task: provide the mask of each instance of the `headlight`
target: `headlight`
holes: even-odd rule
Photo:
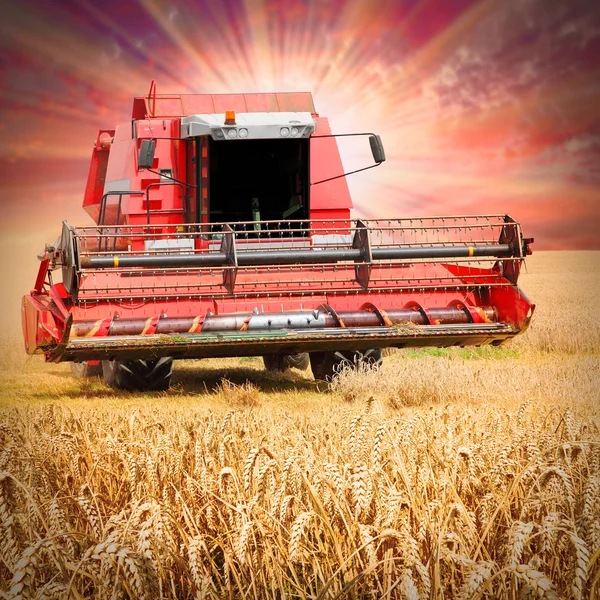
[[[235,129],[229,129],[227,134],[230,139],[233,139],[237,137],[237,130]]]
[[[222,130],[221,129],[217,129],[216,131],[215,129],[215,136],[218,138],[223,138],[224,136],[224,134]]]
[[[288,136],[290,132],[288,127],[282,127],[280,130],[280,136],[282,137],[286,137]]]
[[[292,127],[291,130],[291,135],[294,137],[298,136],[299,132],[299,129],[296,127]]]
[[[239,137],[242,138],[246,138],[248,135],[248,131],[246,128],[243,128],[239,129]]]

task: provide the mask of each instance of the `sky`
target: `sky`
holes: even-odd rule
[[[63,218],[76,226],[89,223],[81,205],[95,132],[130,120],[132,96],[146,94],[153,79],[159,92],[206,93],[292,91],[312,91],[318,113],[328,117],[335,133],[375,131],[383,138],[388,160],[382,166],[348,178],[358,218],[507,213],[522,223],[524,234],[535,238],[534,249],[600,249],[600,3],[587,0],[215,0],[0,0],[0,250],[5,257],[3,278],[22,272],[35,274],[37,252],[58,235]],[[364,148],[351,144],[341,148],[346,170],[369,164]]]

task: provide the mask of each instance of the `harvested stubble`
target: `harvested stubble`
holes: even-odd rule
[[[531,328],[526,334],[515,339],[512,345],[517,350],[533,350],[551,353],[597,353],[600,346],[600,330],[597,304],[600,293],[600,251],[556,252],[539,252],[528,259],[520,283],[529,297],[533,299],[537,306]]]

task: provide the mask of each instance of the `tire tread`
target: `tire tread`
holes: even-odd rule
[[[145,360],[141,359],[121,361],[102,361],[103,376],[105,384],[112,388],[133,391],[163,391],[169,388],[172,371],[173,358],[169,357],[164,357],[154,360]]]

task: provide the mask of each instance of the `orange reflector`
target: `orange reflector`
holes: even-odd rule
[[[235,117],[235,111],[226,111],[225,116],[225,124],[228,125],[234,125],[236,124]]]

